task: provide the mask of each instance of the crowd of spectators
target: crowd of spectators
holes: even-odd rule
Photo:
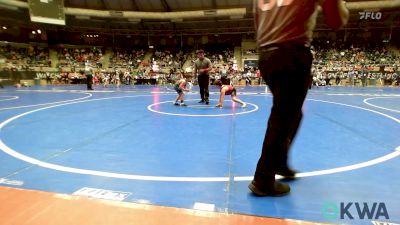
[[[0,59],[2,62],[1,70],[6,70],[16,71],[25,70],[30,70],[31,67],[39,67],[37,66],[45,67],[49,67],[53,64],[49,58],[49,51],[47,47],[36,46],[22,47],[17,47],[9,45],[4,46],[0,46]]]
[[[119,48],[115,48],[114,50],[113,48],[113,53],[110,57],[110,65],[108,65],[112,68],[122,68],[137,69],[142,62],[146,53],[143,49],[138,50],[132,49],[128,50],[128,49]]]
[[[0,46],[0,70],[28,71],[35,67],[40,67],[38,78],[45,79],[50,83],[78,83],[82,78],[79,73],[88,61],[94,69],[94,79],[99,83],[115,84],[120,83],[133,84],[135,80],[150,79],[155,79],[163,83],[172,83],[181,74],[191,74],[191,66],[196,59],[195,49],[169,49],[165,48],[146,51],[142,49],[130,49],[114,48],[109,56],[108,69],[103,66],[105,50],[101,47],[67,47],[59,46],[55,49],[58,57],[58,66],[52,65],[48,48],[39,46],[19,47],[7,45],[8,46]],[[399,85],[400,81],[399,71],[400,65],[400,57],[399,50],[383,46],[360,46],[329,43],[314,42],[312,48],[314,60],[313,67],[313,84],[317,86],[330,85]],[[233,46],[228,46],[217,47],[205,48],[206,55],[211,61],[213,66],[210,72],[211,79],[226,79],[235,84],[255,84],[263,84],[256,64],[248,64],[244,63],[243,68],[238,68],[238,61],[234,56]],[[41,68],[56,67],[58,72],[47,72]],[[148,61],[144,59],[146,54],[152,56]],[[248,50],[252,54],[256,54],[256,51]],[[188,68],[183,68],[186,61]]]
[[[102,59],[104,51],[101,47],[81,48],[74,48],[60,47],[59,46],[58,51],[59,68],[61,68],[65,66],[72,67],[84,67],[86,61],[88,60],[95,64],[97,67],[101,68],[102,66]]]
[[[355,85],[360,84],[363,86],[370,84],[374,85],[378,82],[382,85],[399,85],[399,78],[398,74],[400,66],[400,56],[397,49],[392,49],[382,46],[356,46],[352,45],[348,46],[342,45],[338,46],[327,43],[325,44],[314,44],[312,50],[314,58],[313,67],[313,84],[319,86],[336,84],[334,85]]]

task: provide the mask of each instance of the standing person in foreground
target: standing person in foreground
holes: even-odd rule
[[[222,85],[222,83],[220,80],[217,80],[213,83],[217,86],[220,87],[220,94],[219,103],[215,106],[218,107],[223,107],[224,97],[226,95],[231,95],[231,97],[232,101],[239,103],[240,103],[243,108],[247,107],[246,106],[246,103],[237,98],[237,95],[235,87],[231,85]]]
[[[201,101],[198,103],[204,103],[209,104],[209,70],[211,70],[212,66],[211,62],[207,57],[206,58],[203,50],[199,50],[197,52],[196,51],[198,59],[195,61],[194,65],[193,76],[194,78],[197,74],[198,76],[198,82],[200,90]]]
[[[276,173],[287,179],[295,179],[295,172],[288,166],[288,151],[296,135],[302,116],[302,108],[311,80],[311,73],[312,55],[310,51],[310,46],[318,12],[318,4],[322,7],[326,23],[333,29],[338,29],[347,23],[349,13],[343,0],[291,0],[275,1],[255,0],[255,21],[257,36],[257,44],[260,52],[259,61],[259,67],[263,78],[266,82],[273,96],[273,103],[262,148],[261,156],[258,162],[253,180],[249,185],[249,188],[255,196],[281,196],[290,192],[290,187],[286,184],[275,181]]]

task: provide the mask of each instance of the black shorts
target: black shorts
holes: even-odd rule
[[[174,90],[179,94],[183,93],[183,91],[180,87],[176,85],[175,87],[174,85]]]

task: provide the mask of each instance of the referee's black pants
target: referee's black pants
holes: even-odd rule
[[[275,174],[279,171],[283,171],[288,168],[288,151],[295,137],[302,118],[302,106],[306,96],[311,80],[311,73],[312,55],[309,48],[304,46],[292,45],[286,45],[260,48],[259,66],[261,74],[266,82],[273,95],[273,101],[271,110],[263,143],[261,156],[258,162],[254,178],[254,181],[261,186],[271,186],[275,181]]]
[[[92,90],[93,89],[92,86],[93,82],[93,78],[92,74],[88,74],[86,75],[87,83],[87,90]]]
[[[209,74],[207,73],[200,73],[198,76],[198,82],[200,90],[200,96],[202,101],[204,101],[208,102],[209,100]]]

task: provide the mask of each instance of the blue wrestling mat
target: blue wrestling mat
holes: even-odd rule
[[[20,188],[79,195],[123,201],[195,209],[332,223],[359,224],[369,224],[373,221],[400,223],[400,196],[397,192],[400,187],[400,88],[354,87],[321,87],[311,89],[303,108],[304,115],[302,124],[290,154],[291,166],[300,172],[298,180],[289,183],[292,189],[289,195],[278,198],[253,196],[247,187],[252,178],[260,152],[273,97],[261,86],[237,87],[238,98],[248,103],[245,109],[231,102],[230,97],[226,95],[224,108],[215,108],[219,95],[217,87],[211,86],[210,106],[198,103],[200,97],[195,87],[186,97],[187,107],[173,105],[176,93],[170,86],[129,86],[104,88],[96,86],[94,91],[87,92],[84,85],[70,86],[38,86],[17,89],[9,87],[0,90],[0,185]]]

